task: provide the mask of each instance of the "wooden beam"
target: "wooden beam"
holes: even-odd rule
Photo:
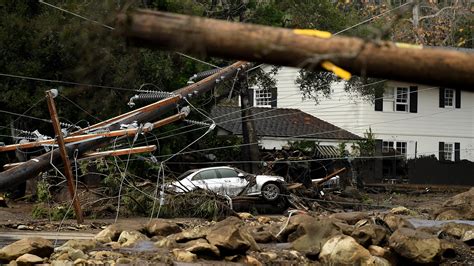
[[[81,208],[76,191],[74,185],[74,178],[72,170],[67,151],[66,152],[65,144],[62,133],[54,101],[54,96],[52,91],[46,91],[46,95],[48,107],[50,113],[53,126],[57,139],[59,152],[62,159],[63,160],[64,174],[66,176],[69,193],[72,201],[78,224],[82,224],[84,221]]]
[[[317,181],[313,181],[313,185],[319,186],[323,184],[333,177],[337,175],[346,171],[347,170],[344,166],[344,168],[339,169],[323,178],[322,179]]]
[[[105,151],[99,152],[85,153],[84,155],[77,159],[79,161],[84,160],[88,160],[93,159],[99,157],[114,156],[118,156],[132,154],[144,153],[148,152],[152,152],[156,150],[156,145],[148,145],[150,146],[146,146],[131,148],[115,150]],[[3,165],[4,170],[5,169],[9,169],[25,163],[23,162],[19,162],[17,163],[12,163]]]
[[[457,88],[474,91],[474,53],[465,53],[453,50],[428,48],[419,49],[409,45],[402,46],[391,42],[366,40],[359,38],[338,36],[327,38],[314,37],[302,34],[302,31],[280,28],[247,24],[147,10],[137,10],[126,14],[122,13],[117,16],[117,32],[126,37],[131,45],[144,46],[150,46],[194,54],[260,62],[279,65],[306,68],[311,70],[320,68],[321,63],[326,60],[356,75],[438,86]]]

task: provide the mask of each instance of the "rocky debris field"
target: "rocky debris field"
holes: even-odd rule
[[[0,249],[0,262],[12,265],[31,265],[43,263],[55,265],[92,265],[99,264],[122,265],[171,264],[181,263],[265,265],[269,264],[314,265],[388,265],[436,264],[452,265],[474,263],[474,225],[465,223],[455,222],[434,223],[428,226],[415,227],[411,220],[421,216],[417,211],[403,207],[397,207],[385,212],[343,212],[328,214],[298,211],[291,213],[290,217],[272,216],[254,216],[249,213],[239,213],[238,217],[231,216],[219,221],[202,221],[198,223],[185,223],[164,219],[155,219],[145,222],[120,222],[106,226],[91,239],[75,239],[56,246],[49,240],[37,237],[28,237],[7,245]],[[431,218],[441,220],[451,219],[462,220],[473,220],[474,188],[445,201]]]

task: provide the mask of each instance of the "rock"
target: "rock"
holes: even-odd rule
[[[201,238],[205,238],[209,231],[207,228],[195,228],[195,229],[183,231],[179,233],[172,235],[169,236],[169,238],[173,239],[178,243],[184,243],[193,240]]]
[[[120,265],[128,265],[132,264],[132,260],[128,258],[120,258],[116,260],[116,263]]]
[[[20,230],[33,230],[34,228],[35,227],[24,225],[18,225],[17,229]]]
[[[293,241],[291,247],[296,250],[306,254],[307,257],[316,256],[320,251],[320,249],[328,239],[332,237],[341,233],[341,231],[333,222],[326,220],[321,221],[314,218],[312,220],[308,220],[300,224],[299,225],[295,232],[290,235],[288,239],[290,239],[294,236],[300,236]]]
[[[102,260],[111,259],[115,260],[124,256],[120,253],[111,251],[98,251],[96,252],[91,252],[90,254],[97,260]]]
[[[77,258],[79,259],[74,260],[74,265],[88,265],[88,261],[87,260],[82,258]]]
[[[381,245],[385,243],[387,239],[387,235],[388,233],[386,229],[382,226],[373,224],[367,224],[357,228],[352,232],[351,236],[360,244],[367,247],[367,246],[372,245]]]
[[[470,246],[474,246],[474,230],[466,230],[460,240],[462,241]]]
[[[474,186],[470,190],[456,195],[445,201],[440,209],[439,213],[436,219],[439,220],[453,220],[458,219],[462,220],[465,219],[470,220],[474,220]]]
[[[146,230],[144,225],[141,223],[127,221],[126,223],[120,223],[112,224],[108,226],[100,232],[94,237],[98,242],[102,243],[106,243],[114,241],[117,241],[121,233],[126,230],[129,231],[137,231],[141,232]]]
[[[320,261],[324,264],[329,265],[346,265],[363,264],[369,260],[370,260],[372,256],[369,251],[355,241],[355,239],[349,236],[342,235],[338,235],[329,239],[322,247],[319,256]]]
[[[82,250],[74,249],[67,253],[70,259],[74,261],[78,259],[87,259],[88,257]]]
[[[262,224],[265,224],[270,222],[272,220],[268,217],[265,216],[261,216],[257,218],[257,221]]]
[[[123,231],[120,235],[118,239],[118,241],[121,245],[123,247],[133,247],[139,241],[148,240],[148,237],[137,231]]]
[[[52,243],[48,240],[38,237],[28,237],[17,241],[0,249],[0,261],[3,260],[10,261],[16,259],[22,255],[27,253],[41,257],[49,257],[53,252],[53,248]]]
[[[105,243],[104,246],[109,247],[112,249],[120,249],[122,247],[120,243],[118,242],[113,241],[111,242]]]
[[[178,244],[174,239],[168,238],[164,238],[160,240],[156,242],[155,242],[154,246],[158,248],[174,248],[178,246]]]
[[[147,224],[146,227],[146,232],[151,236],[167,236],[169,235],[178,233],[182,231],[182,229],[175,223],[161,219],[155,219]]]
[[[16,261],[17,265],[21,266],[25,265],[33,265],[43,263],[43,259],[41,257],[31,254],[27,254],[29,253],[25,254],[24,254],[17,258]]]
[[[278,255],[276,253],[272,252],[264,252],[260,253],[260,255],[269,261],[275,261],[273,260],[277,259]]]
[[[95,248],[97,243],[94,239],[71,239],[73,240],[69,240],[60,247],[60,248],[65,247],[69,247],[75,249],[81,250],[83,251],[87,251]]]
[[[178,249],[173,249],[172,252],[175,257],[177,261],[182,262],[193,262],[197,259],[197,255],[192,253],[189,251]]]
[[[272,242],[276,240],[275,236],[272,234],[268,227],[261,226],[251,230],[251,232],[250,233],[257,243],[268,243]]]
[[[467,224],[450,222],[450,223],[443,224],[442,227],[440,234],[442,234],[447,235],[456,239],[461,239],[465,232],[470,230],[474,230],[474,226],[472,225]]]
[[[347,235],[351,235],[355,228],[355,226],[354,225],[350,225],[346,223],[340,222],[334,222],[334,225],[338,227],[342,232],[343,234]]]
[[[375,256],[371,256],[368,260],[364,261],[364,262],[362,265],[384,266],[391,266],[392,264],[386,259],[381,257]]]
[[[224,220],[216,224],[211,228],[209,233],[207,234],[206,238],[210,244],[216,246],[220,250],[221,254],[229,255],[230,254],[240,254],[245,253],[248,249],[256,250],[260,250],[257,244],[250,234],[242,227],[242,221],[235,217],[229,217]]]
[[[220,255],[219,249],[215,246],[209,244],[207,240],[203,239],[199,239],[197,240],[193,240],[189,242],[186,243],[186,246],[185,250],[193,253],[199,256],[199,257],[214,258],[219,257]]]
[[[73,266],[74,264],[74,262],[65,260],[54,260],[52,261],[51,262],[51,266]]]
[[[330,215],[329,218],[344,221],[349,224],[352,225],[353,225],[359,221],[360,220],[369,218],[369,214],[365,212],[341,212],[339,213],[335,213]]]
[[[374,256],[380,257],[386,259],[389,263],[393,265],[397,265],[397,259],[394,253],[390,250],[386,248],[383,248],[379,246],[372,245],[368,247],[368,249],[371,255]]]
[[[248,255],[244,257],[243,262],[245,265],[256,266],[262,266],[263,264],[254,257]]]
[[[409,221],[404,218],[397,215],[391,214],[387,214],[383,219],[383,221],[387,224],[390,229],[390,230],[395,231],[400,228],[408,228],[413,229],[415,228]]]
[[[400,228],[393,233],[389,239],[389,246],[398,254],[403,257],[413,261],[417,263],[430,263],[434,261],[436,256],[441,253],[441,241],[437,238],[424,232],[418,231],[412,229],[406,228]]]
[[[253,219],[255,217],[251,214],[246,212],[240,212],[242,213],[238,213],[239,218],[243,220]]]
[[[414,211],[402,206],[400,206],[398,207],[392,208],[390,211],[390,213],[398,215],[408,215],[412,216],[417,215],[417,212]]]

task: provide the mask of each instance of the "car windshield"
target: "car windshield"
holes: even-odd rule
[[[189,170],[185,172],[179,176],[178,175],[177,180],[181,180],[188,176],[189,175],[197,171],[197,169],[191,169],[193,170]]]

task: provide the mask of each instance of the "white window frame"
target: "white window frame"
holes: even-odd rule
[[[443,154],[444,158],[442,159],[449,161],[454,161],[454,154],[455,156],[454,148],[455,144],[453,143],[449,143],[445,142],[444,145],[443,150]]]
[[[408,146],[408,141],[398,141],[388,140],[382,142],[382,151],[383,153],[387,153],[395,150],[396,151],[400,152],[400,154],[406,157],[407,156]],[[399,149],[399,146],[403,146],[405,147],[400,147]]]
[[[454,108],[455,106],[455,95],[456,91],[454,89],[446,88],[444,91],[444,107],[447,108]],[[448,96],[449,94],[449,98]]]
[[[404,141],[397,141],[396,144],[395,149],[400,152],[400,154],[405,156],[406,158],[407,154],[408,143]],[[405,147],[402,147],[403,145]],[[399,147],[400,145],[401,147]]]
[[[390,149],[394,149],[394,143],[396,142],[392,141],[383,141],[382,146],[382,152],[386,153],[391,151],[390,150]]]
[[[255,88],[254,91],[254,106],[259,107],[271,107],[272,95],[271,90],[262,88]]]
[[[395,87],[394,90],[394,112],[408,113],[409,111],[410,97],[409,88],[407,87]],[[397,110],[397,106],[400,106],[398,105],[403,106],[401,105],[405,106],[405,110],[401,111]],[[406,101],[404,102],[400,100],[405,100],[405,98],[398,98],[398,95],[406,95]],[[406,90],[406,93],[397,94],[399,89],[404,90]]]

